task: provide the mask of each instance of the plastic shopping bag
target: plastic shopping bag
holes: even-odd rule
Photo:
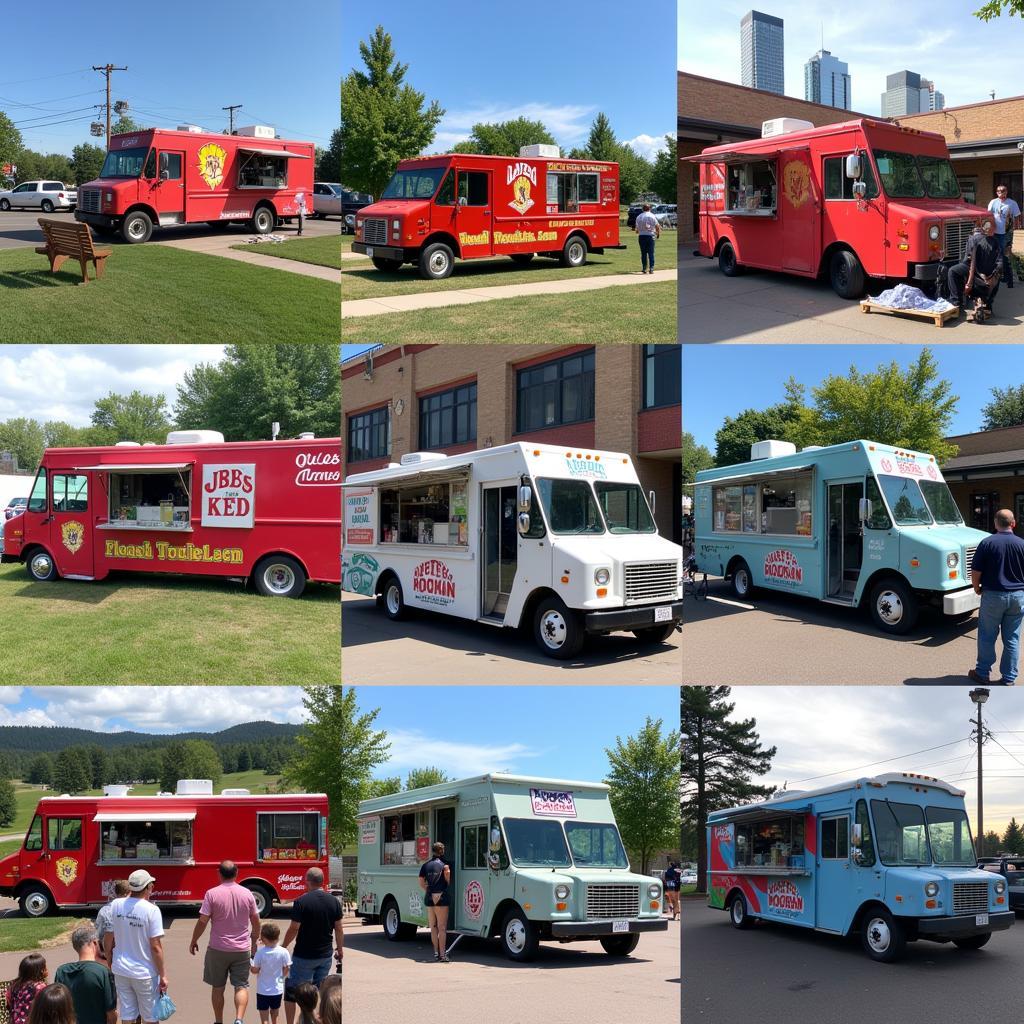
[[[174,1003],[165,991],[159,996],[154,1005],[153,1012],[156,1021],[164,1021],[169,1019],[176,1011],[176,1007]]]

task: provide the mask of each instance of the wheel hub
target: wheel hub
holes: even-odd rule
[[[887,590],[880,594],[877,603],[877,609],[880,618],[889,625],[896,625],[901,621],[904,615],[903,603],[899,595],[893,591]]]
[[[515,952],[522,952],[526,942],[526,930],[522,921],[517,919],[510,922],[506,928],[506,942],[509,948]]]
[[[33,575],[38,578],[42,578],[50,574],[52,567],[52,563],[50,557],[43,552],[34,556],[31,561],[31,568]]]
[[[431,271],[438,274],[442,273],[447,269],[448,263],[448,257],[442,252],[435,252],[431,257],[429,263]]]
[[[394,615],[398,613],[400,605],[398,588],[393,585],[388,588],[387,592],[386,601],[389,612]]]
[[[570,248],[570,260],[575,263],[581,260],[583,255],[582,246],[578,243],[574,243]]]
[[[272,565],[266,570],[264,578],[268,589],[277,594],[283,594],[288,592],[293,588],[295,580],[294,572],[287,565]]]
[[[396,934],[398,927],[398,915],[395,907],[390,907],[386,916],[386,921],[387,929],[390,934]]]
[[[41,893],[32,893],[26,901],[26,908],[29,914],[33,916],[40,916],[44,914],[48,908],[49,902],[47,898]]]
[[[541,634],[546,645],[553,649],[559,648],[565,643],[567,632],[567,626],[564,618],[558,611],[551,611],[544,615],[541,625]]]
[[[867,931],[867,936],[868,942],[872,950],[878,953],[883,953],[888,949],[891,939],[890,932],[887,923],[880,918],[870,920]]]

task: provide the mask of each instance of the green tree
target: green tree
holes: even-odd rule
[[[1015,817],[1011,817],[1003,837],[1002,844],[1003,848],[1007,853],[1018,855],[1024,852],[1024,833],[1016,821]]]
[[[82,143],[73,148],[70,163],[74,181],[80,185],[98,178],[104,163],[106,154],[104,149],[90,143]]]
[[[425,107],[425,95],[404,82],[408,65],[397,62],[390,35],[378,25],[369,42],[360,42],[360,53],[367,71],[352,70],[341,84],[341,150],[343,179],[348,187],[379,197],[399,161],[425,151],[434,139],[437,126],[445,112],[435,100]]]
[[[16,456],[19,468],[27,470],[35,468],[39,463],[46,445],[44,426],[34,419],[18,417],[0,423],[0,450],[12,452]]]
[[[172,741],[162,752],[162,765],[160,775],[160,785],[162,790],[173,793],[180,779],[210,779],[216,784],[222,776],[222,766],[216,750],[210,742],[203,740],[190,739]]]
[[[109,755],[97,743],[86,748],[89,760],[90,788],[100,789],[109,782],[110,764]]]
[[[770,439],[797,441],[809,414],[803,402],[803,387],[790,377],[785,386],[786,400],[762,410],[747,409],[734,417],[727,417],[716,433],[715,465],[724,466],[748,461],[750,457],[750,447],[754,442]]]
[[[132,773],[139,781],[147,783],[158,782],[163,772],[163,759],[160,751],[153,749],[145,752],[136,759],[132,767]],[[129,781],[126,777],[119,781]]]
[[[407,776],[404,789],[409,790],[438,785],[450,781],[450,777],[440,768],[430,766],[411,770]]]
[[[18,164],[23,147],[22,136],[12,120],[4,112],[0,111],[0,178],[2,178],[2,166],[8,164]],[[22,180],[19,167],[18,180]]]
[[[990,0],[973,14],[981,20],[988,21],[1000,17],[1004,11],[1011,16],[1017,16],[1024,17],[1024,0]]]
[[[96,400],[91,418],[94,429],[91,433],[92,444],[112,444],[124,440],[163,443],[170,428],[165,396],[161,395],[149,395],[134,390],[130,395],[119,395],[112,392],[105,398]]]
[[[677,149],[677,139],[675,135],[670,134],[665,136],[666,148],[659,150],[656,154],[650,179],[650,189],[658,194],[665,203],[673,203],[677,201],[677,176],[678,172]]]
[[[356,821],[359,800],[363,798],[374,769],[384,761],[390,747],[385,732],[373,728],[380,709],[363,712],[357,706],[355,689],[333,686],[308,686],[303,688],[303,704],[309,719],[296,740],[292,759],[285,767],[285,779],[309,792],[327,793],[330,809],[330,843],[335,852],[355,841],[357,832]]]
[[[362,799],[369,799],[396,794],[403,790],[401,776],[392,776],[381,779],[369,779],[364,788]]]
[[[617,150],[617,159],[619,164],[620,186],[620,203],[628,205],[639,195],[650,190],[653,167],[651,163],[633,150],[630,146],[622,144]]]
[[[326,150],[318,148],[316,158],[316,181],[337,182],[341,180],[342,144],[342,130],[338,128],[333,131],[329,146]]]
[[[252,766],[252,759],[248,748],[242,747],[238,753],[237,766],[236,770],[239,772],[247,772],[251,770]]]
[[[90,788],[91,763],[87,751],[81,747],[69,747],[59,752],[54,766],[52,787],[57,793],[74,795]]]
[[[1024,384],[1019,385],[1009,385],[1005,388],[995,387],[991,389],[992,400],[981,409],[984,419],[981,429],[990,430],[1024,424]]]
[[[479,123],[474,125],[469,138],[453,147],[453,152],[474,153],[489,155],[518,156],[522,147],[535,144],[557,145],[556,140],[541,121],[520,117],[508,121],[496,123]]]
[[[697,472],[715,466],[715,458],[706,446],[697,444],[692,434],[688,432],[683,432],[682,439],[682,480],[684,487],[694,482]]]
[[[138,123],[126,114],[121,116],[111,124],[111,136],[117,135],[134,133],[143,130],[143,126]]]
[[[0,753],[0,826],[10,826],[13,822],[17,811],[16,795],[13,783],[13,767],[6,754]]]
[[[707,852],[704,837],[709,812],[770,795],[772,788],[755,785],[751,777],[765,775],[770,769],[777,748],[762,748],[754,719],[731,720],[736,705],[729,702],[730,687],[693,686],[681,688],[681,709],[682,756],[681,760],[683,847],[696,848],[698,871],[697,892],[707,892]]]
[[[980,844],[982,848],[978,852],[978,856],[998,856],[1002,851],[1002,842],[998,833],[993,830],[988,830],[985,835],[983,843]]]
[[[592,123],[585,149],[587,155],[591,160],[615,162],[619,159],[621,147],[612,129],[609,119],[603,112],[599,112]]]
[[[662,719],[654,720],[647,716],[644,726],[637,735],[623,739],[617,736],[614,748],[606,748],[610,769],[605,781],[611,787],[610,800],[625,847],[640,859],[640,873],[647,874],[651,856],[663,849],[675,849],[679,839],[680,820],[678,791],[679,779],[679,735],[671,730],[662,735]]]
[[[87,445],[89,441],[88,435],[90,428],[75,427],[63,421],[48,421],[42,425],[45,444],[46,448],[59,447],[74,447]]]
[[[52,757],[47,754],[40,754],[31,760],[26,775],[26,781],[34,785],[51,785],[53,779],[54,763]]]

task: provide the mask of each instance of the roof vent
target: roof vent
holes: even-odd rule
[[[444,461],[448,457],[442,453],[426,452],[415,452],[402,455],[400,463],[403,466],[407,466]]]
[[[135,441],[120,441],[115,443],[115,447],[141,447],[140,443]]]
[[[315,433],[311,431],[307,431],[299,434],[297,438],[299,440],[311,440],[315,439]]]
[[[242,126],[236,130],[235,134],[242,137],[256,138],[261,139],[275,139],[277,136],[276,131],[272,126],[257,125]]]
[[[181,124],[177,126],[177,130],[190,133],[197,134],[205,133],[203,127],[193,124]]]
[[[803,452],[811,452],[821,450],[826,446],[818,445],[807,445],[800,450]]]
[[[795,454],[797,449],[794,443],[778,440],[762,440],[751,445],[751,461],[755,461],[780,457]]]
[[[213,784],[212,780],[206,779],[180,779],[176,785],[176,795],[213,795]]]
[[[129,793],[129,786],[125,785],[107,785],[103,787],[103,793],[104,797],[127,797]]]
[[[547,158],[556,159],[560,157],[560,149],[557,145],[545,144],[534,144],[521,147],[519,155],[526,158]]]
[[[250,796],[251,794],[250,790],[245,788],[226,788],[221,791],[222,796],[236,797],[243,796]]]
[[[781,117],[768,120],[762,122],[761,138],[769,138],[805,130],[813,129],[815,126],[812,122],[802,119],[787,117]]]
[[[223,434],[217,431],[207,430],[184,430],[168,432],[166,439],[166,445],[176,445],[222,444],[225,440]]]

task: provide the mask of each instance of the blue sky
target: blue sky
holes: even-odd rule
[[[642,729],[646,716],[663,719],[664,731],[678,726],[678,690],[672,687],[534,687],[361,687],[357,699],[362,711],[381,708],[376,724],[387,731],[392,743],[391,760],[376,773],[380,776],[405,774],[412,768],[435,764],[456,778],[496,770],[583,780],[602,779],[608,768],[604,749]],[[301,690],[288,687],[229,688],[217,687],[0,687],[0,725],[64,725],[103,731],[135,730],[162,734],[192,730],[211,732],[256,719],[290,723],[302,721]]]
[[[235,123],[274,125],[282,136],[326,146],[338,122],[341,3],[294,0],[284,6],[271,0],[233,0],[220,4],[197,0],[178,0],[171,4],[125,4],[116,0],[96,0],[88,5],[56,8],[57,23],[47,28],[44,8],[30,2],[5,5],[3,55],[0,61],[0,109],[20,125],[26,146],[37,151],[70,153],[73,146],[83,141],[102,142],[89,136],[89,124],[96,112],[89,105],[105,101],[104,77],[90,67],[110,63],[130,69],[112,75],[112,98],[128,100],[133,118],[147,126],[173,127],[191,122],[216,132],[228,124],[223,105],[242,103]],[[74,119],[67,123],[37,128],[30,125]]]
[[[904,369],[917,358],[920,348],[915,345],[812,345],[781,346],[685,345],[683,357],[683,428],[714,452],[714,436],[725,418],[749,408],[761,409],[784,399],[784,382],[791,375],[809,387],[818,384],[829,374],[845,375],[852,364],[863,372],[894,361]],[[981,428],[981,408],[991,399],[990,388],[1024,383],[1024,369],[1017,346],[938,345],[931,349],[936,359],[940,376],[954,382],[953,392],[960,399],[949,433],[967,433]]]
[[[982,5],[982,0],[932,0],[898,8],[888,0],[859,0],[854,7],[830,0],[769,0],[755,5],[749,0],[718,0],[712,17],[707,17],[707,5],[699,0],[681,0],[678,33],[678,67],[700,75],[740,83],[740,18],[752,8],[784,19],[785,94],[804,98],[803,67],[808,58],[821,48],[823,31],[824,47],[850,66],[853,110],[878,115],[886,75],[907,69],[932,80],[945,96],[947,107],[989,100],[989,91],[995,89],[997,99],[1022,94],[1018,55],[1024,42],[1024,21],[1005,15],[986,24],[971,14]]]
[[[363,67],[357,44],[369,38],[379,23],[391,34],[398,59],[410,65],[406,81],[447,110],[431,151],[445,150],[468,135],[473,123],[501,121],[521,116],[542,120],[565,150],[585,142],[591,121],[598,111],[605,111],[619,140],[637,140],[635,147],[642,152],[675,128],[675,4],[670,0],[646,0],[640,10],[609,0],[593,0],[581,7],[551,7],[501,3],[413,2],[406,0],[382,4],[372,0],[345,0],[342,52],[344,74],[355,66]]]

